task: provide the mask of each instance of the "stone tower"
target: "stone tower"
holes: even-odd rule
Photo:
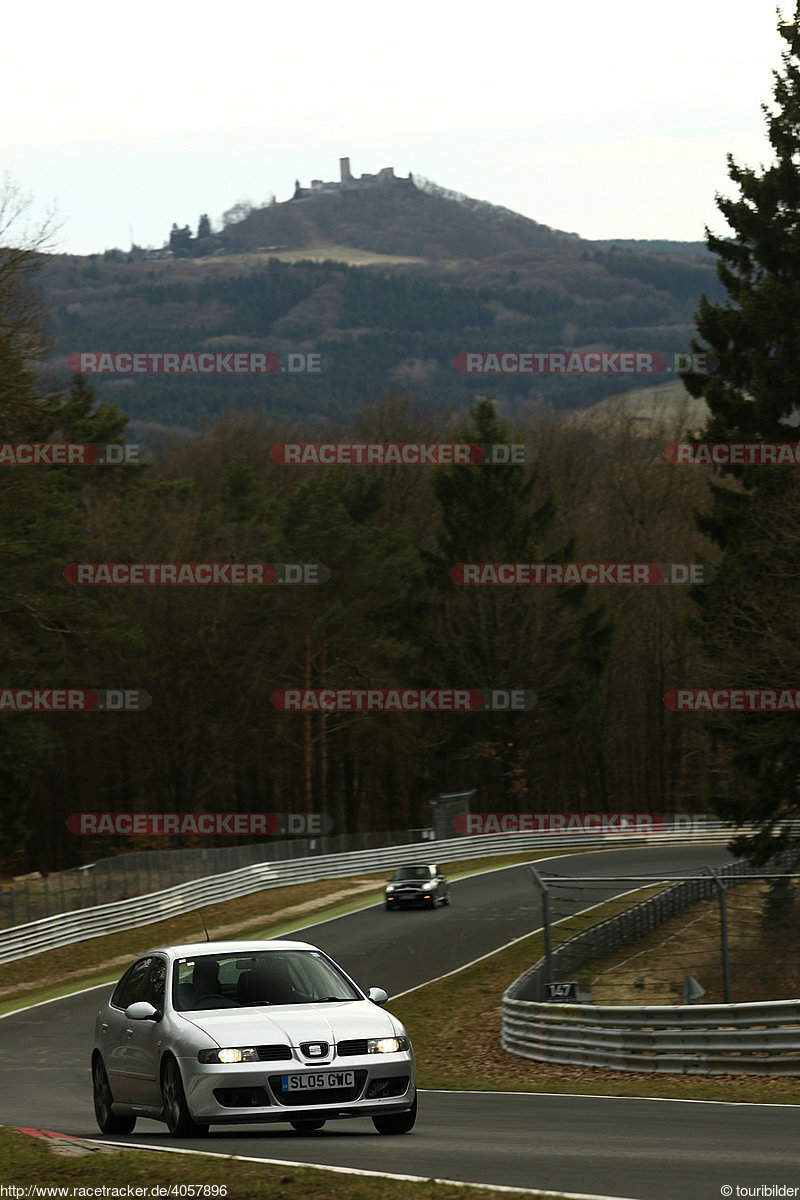
[[[350,162],[349,157],[340,158],[340,178],[342,184],[352,182],[352,178],[350,170]]]

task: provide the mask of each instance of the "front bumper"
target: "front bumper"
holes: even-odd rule
[[[409,1108],[416,1090],[416,1074],[413,1053],[406,1051],[395,1054],[336,1058],[325,1063],[273,1062],[244,1063],[233,1066],[218,1064],[201,1064],[195,1059],[181,1059],[180,1064],[188,1106],[194,1121],[212,1124],[260,1123],[367,1116],[402,1111]],[[314,1073],[352,1071],[356,1080],[353,1088],[283,1092],[280,1085],[281,1075]]]
[[[424,891],[417,889],[410,889],[385,895],[385,899],[388,906],[395,907],[433,907],[438,899],[436,891]]]

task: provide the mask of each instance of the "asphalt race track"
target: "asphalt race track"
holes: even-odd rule
[[[800,1185],[800,1110],[790,1106],[766,1106],[513,1093],[422,1092],[417,1126],[411,1135],[382,1138],[367,1119],[332,1122],[313,1138],[300,1138],[287,1126],[213,1127],[207,1139],[170,1139],[163,1124],[141,1118],[131,1136],[112,1140],[137,1146],[172,1147],[448,1179],[652,1200],[714,1200],[724,1185],[737,1186]],[[540,923],[538,896],[522,867],[513,867],[454,882],[451,906],[434,911],[385,912],[382,905],[309,927],[293,935],[319,944],[364,986],[384,986],[391,996],[435,978],[534,930]],[[101,1140],[93,1115],[89,1066],[94,1017],[104,989],[95,989],[0,1019],[0,1049],[4,1065],[0,1104],[0,1123],[55,1131]],[[688,873],[729,859],[721,846],[645,847],[553,858],[539,869],[574,875]],[[585,890],[579,905],[576,888],[570,892],[575,907],[584,907],[614,893]],[[191,913],[187,918],[187,941],[199,938]]]

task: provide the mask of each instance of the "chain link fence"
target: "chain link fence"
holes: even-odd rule
[[[434,830],[417,829],[400,831],[289,839],[249,845],[126,852],[86,865],[51,874],[34,873],[0,889],[0,928],[6,929],[59,914],[80,910],[163,890],[206,877],[223,874],[256,864],[375,849],[398,844],[428,841]]]
[[[553,950],[549,949],[553,911],[548,897],[554,888],[574,888],[582,883],[594,885],[596,894],[600,882],[542,875],[529,868],[542,897],[546,954],[512,984],[506,994],[509,999],[542,1002],[548,1000],[547,985],[557,979],[566,980],[579,973],[587,963],[609,957],[622,947],[637,941],[698,901],[717,896],[724,902],[724,891],[738,883],[768,877],[768,873],[797,870],[798,849],[789,849],[774,857],[768,868],[752,866],[745,862],[737,862],[719,869],[714,873],[683,880],[632,906],[569,937]],[[608,877],[608,885],[621,882]]]

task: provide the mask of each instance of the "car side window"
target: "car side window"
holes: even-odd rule
[[[166,961],[160,957],[153,957],[152,965],[139,998],[148,1002],[163,1012],[167,969]]]
[[[123,1010],[140,998],[139,992],[145,982],[153,960],[150,955],[134,963],[118,984],[111,998],[111,1005]]]

